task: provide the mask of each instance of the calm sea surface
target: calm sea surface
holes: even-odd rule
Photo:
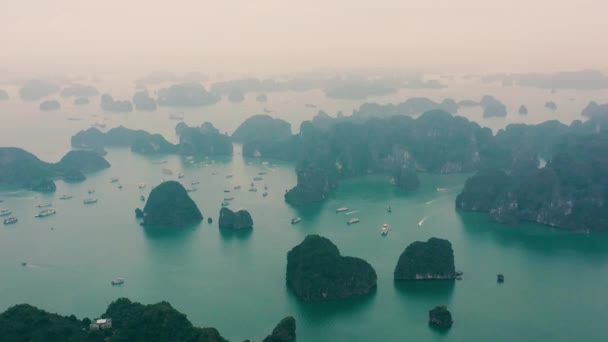
[[[147,304],[165,300],[184,313],[198,326],[214,326],[230,340],[262,339],[283,316],[296,316],[298,341],[485,341],[533,341],[552,340],[603,341],[608,300],[605,295],[608,284],[608,235],[569,234],[538,225],[503,226],[489,223],[483,214],[456,212],[453,201],[469,175],[421,175],[421,189],[408,195],[391,188],[385,176],[373,176],[343,181],[335,194],[323,204],[296,209],[283,202],[284,191],[296,183],[292,164],[243,159],[238,145],[232,158],[190,160],[177,156],[147,157],[131,153],[128,149],[107,149],[111,168],[89,175],[86,181],[74,185],[57,181],[57,193],[48,195],[23,191],[2,191],[0,208],[12,210],[19,220],[16,225],[0,226],[0,310],[24,302],[61,314],[96,317],[117,297],[127,297]],[[38,112],[38,103],[25,103],[15,99],[0,103],[0,146],[19,146],[47,161],[56,161],[69,150],[69,136],[103,118],[110,127],[122,125],[158,133],[175,142],[174,124],[167,116],[176,110],[162,109],[155,113],[103,114],[96,100],[81,109],[64,102],[60,112]],[[320,234],[332,240],[344,255],[361,257],[371,263],[378,273],[378,290],[367,298],[327,303],[301,303],[285,287],[286,253],[309,234]],[[507,103],[510,115],[504,119],[481,120],[479,110],[465,110],[462,114],[496,130],[513,121],[534,123],[556,118],[568,123],[577,118],[589,99],[607,103],[606,91],[559,91],[555,94],[533,88],[508,88],[464,83],[444,90],[405,91],[386,97],[367,99],[383,103],[404,101],[407,97],[426,96],[436,100],[448,97],[477,99],[490,93]],[[319,91],[300,93],[270,93],[268,104],[256,104],[251,93],[243,104],[220,103],[206,108],[184,110],[185,121],[193,126],[209,120],[223,131],[232,132],[246,117],[261,112],[264,105],[297,128],[302,120],[311,118],[318,110],[303,107],[310,102],[333,114],[340,109],[348,114],[363,102],[326,100]],[[199,180],[198,191],[190,193],[205,216],[203,224],[180,229],[142,228],[134,218],[133,209],[144,206],[139,198],[164,179],[177,179],[160,173],[164,166],[185,173],[184,184]],[[465,272],[463,281],[394,284],[392,274],[399,255],[409,243],[434,237],[448,238],[453,245],[457,268]],[[252,232],[221,232],[216,225],[221,202],[225,196],[235,197],[231,209],[244,208],[250,211],[256,224]],[[441,303],[449,306],[456,324],[446,333],[435,332],[427,326],[428,310]],[[37,203],[50,201],[59,213],[44,219],[34,218]],[[245,191],[259,171],[267,171],[257,193]],[[530,114],[522,119],[516,112],[520,104],[527,104]],[[555,113],[543,108],[545,102],[553,99],[559,107]],[[348,216],[334,212],[341,205],[357,212]],[[83,205],[82,199],[92,196],[100,199],[96,205]],[[391,233],[382,238],[379,228],[387,222]],[[123,286],[110,286],[111,279],[125,277]],[[347,218],[360,217],[361,223],[347,227]],[[497,273],[505,274],[505,284],[496,284]],[[301,216],[301,224],[290,225],[291,218]],[[58,200],[63,193],[74,196],[69,200]],[[263,186],[267,184],[269,196],[262,198]],[[131,97],[132,89],[125,89],[123,98]],[[243,190],[223,191],[242,184]],[[148,184],[144,190],[137,187],[139,181]],[[215,218],[214,224],[205,223],[208,216]],[[68,121],[67,117],[80,117],[82,121]],[[14,99],[17,91],[7,87]],[[392,214],[385,212],[388,205],[392,206]],[[111,185],[112,176],[121,180]]]

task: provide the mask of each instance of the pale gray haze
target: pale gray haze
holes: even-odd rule
[[[170,70],[177,71],[200,70],[207,71],[271,72],[300,71],[339,68],[396,68],[429,71],[544,71],[592,69],[607,69],[608,1],[602,0],[457,0],[378,0],[370,1],[348,0],[315,0],[297,1],[275,0],[219,0],[215,1],[187,0],[158,1],[150,0],[0,0],[0,70],[4,73],[57,71],[61,72]]]

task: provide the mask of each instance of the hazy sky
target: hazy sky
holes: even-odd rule
[[[445,71],[499,71],[576,70],[586,68],[606,69],[608,65],[608,0],[602,0],[376,0],[370,1],[348,0],[215,0],[0,0],[0,71],[31,71],[54,70],[76,72],[119,69],[188,71],[235,71],[244,72],[305,71],[323,68],[391,68]]]

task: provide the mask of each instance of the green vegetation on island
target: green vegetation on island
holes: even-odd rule
[[[173,85],[168,88],[160,89],[158,92],[157,104],[161,106],[178,107],[195,107],[215,104],[221,99],[218,95],[208,92],[202,84],[195,82],[187,82]]]
[[[249,229],[253,228],[253,221],[251,216],[249,212],[245,210],[239,210],[235,212],[225,207],[221,207],[219,215],[218,224],[220,228],[240,230],[241,229]]]
[[[456,275],[454,260],[454,255],[451,243],[447,240],[436,238],[430,238],[427,242],[417,241],[409,244],[400,256],[394,272],[394,280],[423,280],[446,279],[455,279]]]
[[[48,163],[42,161],[32,154],[22,149],[8,147],[4,147],[0,149],[0,185],[5,186],[31,189],[37,191],[55,191],[55,185],[52,180],[54,179],[63,178],[67,180],[82,180],[84,176],[83,173],[94,172],[111,166],[107,161],[95,153],[86,151],[71,151],[64,156],[58,163]]]
[[[156,101],[151,97],[146,90],[142,90],[135,93],[133,96],[132,100],[136,110],[139,111],[156,111],[157,107]]]
[[[375,271],[370,264],[363,260],[358,258],[341,256],[337,247],[329,240],[318,235],[308,235],[303,242],[287,253],[286,285],[294,292],[296,296],[305,301],[317,301],[336,300],[369,294],[376,286],[377,276]]]
[[[263,342],[293,342],[296,337],[296,321],[291,315],[282,319],[273,330],[271,334],[264,339]]]
[[[229,342],[213,327],[203,328],[196,327],[189,321],[187,316],[174,308],[167,302],[146,305],[124,298],[120,298],[110,304],[100,318],[106,320],[101,326],[89,318],[79,319],[73,315],[67,316],[47,312],[27,304],[14,305],[0,314],[0,335],[3,341],[54,342],[165,342],[171,341],[190,342]],[[281,320],[272,333],[263,341],[268,342],[291,342],[295,340],[295,333],[296,323],[294,318],[290,316]]]
[[[544,167],[539,167],[539,160],[535,154],[523,154],[514,163],[509,174],[502,170],[495,168],[482,169],[475,175],[468,179],[462,192],[456,199],[456,207],[463,210],[488,212],[491,220],[504,223],[513,223],[528,221],[579,232],[602,232],[608,230],[608,213],[603,206],[608,196],[608,132],[590,133],[580,132],[581,127],[575,126],[572,133],[563,135],[552,150],[553,154]]]
[[[446,306],[438,306],[433,309],[429,311],[429,325],[436,328],[443,329],[447,329],[451,327],[453,323],[452,317],[450,312]]]
[[[199,222],[204,218],[196,204],[189,196],[185,188],[179,182],[173,181],[166,181],[155,187],[149,194],[147,201],[143,210],[144,214],[143,221],[143,226],[165,226],[170,227],[191,225]]]
[[[115,100],[111,95],[107,94],[103,94],[101,97],[101,101],[100,105],[102,109],[107,112],[130,112],[133,110],[133,106],[131,102],[127,100]]]

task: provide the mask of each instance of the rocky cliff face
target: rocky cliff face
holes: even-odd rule
[[[608,212],[605,208],[608,195],[608,133],[604,132],[599,134],[585,135],[574,134],[567,135],[555,149],[556,153],[544,168],[537,168],[530,163],[514,166],[510,176],[498,169],[482,170],[468,180],[462,192],[456,199],[456,207],[463,210],[488,212],[491,220],[503,223],[515,223],[523,221],[535,222],[555,227],[581,232],[608,231]]]
[[[426,242],[416,241],[409,245],[400,256],[394,272],[394,280],[422,280],[445,279],[454,279],[456,275],[453,250],[449,241],[436,238],[431,238]]]
[[[185,189],[179,182],[173,181],[167,181],[157,186],[151,191],[143,211],[144,212],[143,225],[148,226],[183,226],[197,223],[201,221],[203,217],[200,211]]]
[[[305,301],[322,301],[344,299],[356,296],[366,295],[376,287],[377,276],[375,271],[370,264],[359,258],[341,256],[337,247],[329,240],[317,235],[308,235],[303,242],[288,252],[286,278],[288,287],[301,299]]]
[[[253,221],[251,216],[249,212],[245,210],[241,210],[234,212],[226,207],[222,207],[220,211],[218,223],[220,228],[233,229],[237,230],[244,229],[249,229],[253,228]]]

